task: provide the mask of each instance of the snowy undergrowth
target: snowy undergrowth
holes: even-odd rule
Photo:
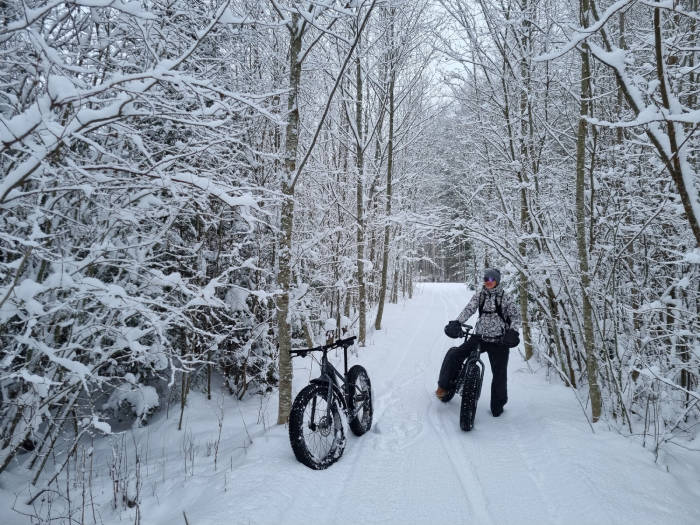
[[[192,392],[189,397],[182,430],[177,431],[179,411],[171,407],[169,415],[164,410],[156,415],[148,425],[112,435],[97,437],[80,445],[67,469],[59,476],[58,483],[60,494],[52,489],[39,496],[32,505],[24,504],[42,488],[42,479],[34,488],[19,465],[2,481],[0,522],[5,524],[34,522],[39,523],[57,519],[63,523],[68,513],[79,523],[144,523],[161,523],[158,508],[168,512],[176,506],[182,523],[188,510],[187,493],[213,489],[212,494],[223,496],[232,491],[235,485],[233,471],[243,463],[251,447],[260,439],[267,440],[285,429],[270,428],[271,397],[254,396],[241,403],[231,396],[220,394],[210,401],[204,394]],[[65,450],[55,461],[60,462]]]

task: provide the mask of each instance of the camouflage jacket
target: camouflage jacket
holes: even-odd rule
[[[504,322],[498,314],[496,306],[498,297],[503,296],[500,300],[503,317],[510,322],[510,328],[520,332],[521,318],[518,306],[504,291],[500,282],[495,288],[489,290],[484,287],[479,293],[475,293],[469,302],[456,319],[464,324],[474,313],[478,312],[480,299],[483,293],[484,299],[483,309],[474,329],[474,333],[480,335],[485,342],[498,342],[508,326]]]

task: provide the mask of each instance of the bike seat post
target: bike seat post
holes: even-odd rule
[[[348,373],[348,368],[347,364],[348,356],[347,357],[348,346],[344,345],[343,347],[344,351],[344,373],[346,378]]]
[[[321,367],[321,373],[322,375],[327,373],[327,366],[328,362],[327,355],[327,349],[323,348],[322,350]]]

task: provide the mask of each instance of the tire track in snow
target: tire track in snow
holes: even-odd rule
[[[556,435],[552,430],[550,422],[540,417],[536,424],[538,431],[536,435],[532,433],[524,434],[519,426],[511,420],[505,420],[509,433],[513,437],[512,442],[519,452],[525,466],[543,501],[546,505],[551,521],[555,523],[561,521],[561,516],[571,514],[573,510],[565,505],[560,508],[561,503],[545,496],[552,491],[545,485],[548,479],[547,472],[553,470],[549,464],[552,457],[558,458],[559,463],[564,458],[568,464],[566,470],[569,474],[568,480],[557,480],[557,486],[575,479],[576,490],[571,490],[580,496],[580,500],[576,504],[576,511],[592,515],[592,511],[600,508],[601,504],[606,503],[608,493],[600,488],[600,484],[592,479],[588,471],[580,466],[578,458],[578,451],[567,445],[562,445]],[[523,396],[522,402],[524,406],[520,409],[523,414],[537,414],[527,397]],[[587,510],[583,511],[581,507],[582,501]],[[581,492],[582,487],[587,494]]]
[[[465,454],[476,459],[471,463],[475,469],[483,474],[480,478],[482,491],[487,495],[489,506],[501,504],[504,493],[508,495],[508,504],[495,507],[493,511],[497,513],[496,522],[516,522],[523,519],[517,510],[513,513],[513,509],[529,508],[528,522],[544,523],[560,523],[553,510],[544,488],[535,475],[531,464],[523,452],[523,448],[512,428],[507,422],[507,413],[497,419],[492,417],[489,410],[482,408],[478,413],[475,427],[461,444]],[[482,407],[486,404],[482,396]]]
[[[383,433],[381,424],[387,411],[401,402],[401,397],[397,395],[395,385],[399,375],[408,358],[409,352],[401,349],[391,348],[388,355],[384,357],[384,362],[391,362],[397,351],[401,354],[397,362],[393,362],[395,367],[389,379],[382,381],[381,386],[372,381],[373,407],[374,411],[372,427],[368,433],[358,438],[353,435],[347,436],[347,432],[351,432],[348,426],[346,430],[346,449],[343,457],[339,463],[349,455],[354,459],[347,465],[347,472],[343,474],[342,488],[328,507],[329,512],[324,523],[343,523],[343,519],[337,521],[337,516],[343,514],[337,511],[346,505],[343,496],[347,493],[347,489],[357,478],[357,472],[371,448],[382,450]],[[422,332],[426,322],[423,316],[416,330],[414,327],[413,334],[407,346],[413,346],[418,337]],[[375,351],[377,347],[365,347],[366,350]],[[348,455],[348,445],[353,447],[352,453]],[[378,397],[374,396],[378,390],[384,392]],[[383,324],[386,330],[387,322],[386,317]],[[378,436],[380,439],[367,439]],[[411,444],[404,444],[404,449]]]
[[[494,522],[486,504],[486,497],[477,472],[474,466],[465,454],[459,443],[460,439],[464,434],[459,427],[459,412],[452,409],[455,403],[443,403],[435,398],[432,384],[425,384],[426,395],[432,400],[428,415],[431,426],[440,439],[441,444],[450,460],[453,470],[461,486],[464,496],[474,513],[476,523],[490,524]],[[439,294],[443,308],[443,319],[448,320],[453,318],[455,305],[448,298],[446,293]],[[445,427],[445,418],[439,417],[446,412],[449,412],[455,434],[449,434]],[[440,361],[449,347],[443,349],[439,339],[433,347],[433,352],[439,352]],[[454,400],[461,400],[460,396],[456,394]],[[439,371],[439,368],[434,372],[436,376]],[[436,377],[434,385],[438,384]],[[465,304],[470,298],[466,297]]]
[[[489,507],[500,504],[504,484],[519,485],[511,478],[515,475],[522,477],[523,472],[527,472],[526,481],[531,481],[538,489],[538,496],[549,513],[543,518],[552,518],[552,511],[543,495],[542,488],[532,474],[530,466],[521,454],[513,455],[513,450],[519,450],[517,441],[510,438],[506,440],[501,432],[488,436],[479,432],[479,426],[483,427],[485,422],[493,419],[487,407],[490,394],[490,370],[487,357],[483,356],[485,368],[484,385],[477,409],[477,415],[474,429],[467,434],[459,428],[459,418],[461,397],[458,393],[449,404],[438,403],[438,408],[433,414],[433,421],[454,464],[464,466],[463,470],[458,467],[457,471],[463,478],[463,486],[467,495],[472,496],[469,500],[480,517],[479,521],[502,522],[501,516],[495,517]],[[511,516],[508,521],[520,521],[523,516]],[[527,465],[526,469],[513,469],[514,464]],[[469,472],[472,476],[466,477],[462,472]],[[487,489],[491,486],[496,487],[493,492]],[[484,446],[484,439],[488,439],[488,446]],[[486,465],[480,459],[487,458]]]
[[[459,445],[456,432],[461,432],[458,425],[455,425],[455,436],[449,436],[443,427],[438,411],[433,407],[429,416],[432,427],[439,436],[442,446],[450,460],[455,474],[459,481],[465,498],[474,512],[477,524],[491,524],[495,523],[488,509],[486,495],[484,491],[476,469]],[[435,403],[441,403],[437,399]],[[457,419],[460,414],[456,413]]]
[[[504,421],[509,439],[510,450],[516,450],[520,458],[527,471],[527,475],[536,489],[542,504],[542,508],[546,509],[549,519],[551,523],[557,523],[561,521],[561,515],[552,503],[551,497],[547,497],[548,490],[544,484],[541,471],[542,457],[533,459],[533,454],[531,450],[539,451],[540,455],[546,454],[546,448],[541,446],[543,441],[547,440],[551,443],[551,436],[543,435],[542,426],[538,425],[540,431],[537,436],[529,433],[527,441],[520,429],[505,413]],[[525,414],[533,414],[529,401],[524,398],[524,405],[523,409]]]
[[[352,440],[352,445],[362,443],[353,452],[353,463],[343,475],[343,489],[330,507],[334,509],[328,516],[334,516],[329,522],[344,523],[343,508],[348,503],[342,494],[353,492],[358,483],[377,487],[384,496],[387,507],[401,506],[397,513],[407,513],[406,503],[399,503],[409,498],[408,507],[412,512],[410,521],[418,523],[430,523],[434,521],[434,512],[422,505],[422,509],[415,509],[415,495],[425,495],[424,474],[434,475],[437,466],[448,475],[442,481],[441,488],[455,487],[454,483],[450,484],[450,470],[454,472],[454,480],[463,486],[462,477],[443,447],[436,448],[435,430],[429,419],[434,411],[432,396],[425,396],[425,376],[438,373],[434,368],[434,355],[443,345],[443,338],[434,336],[437,326],[441,326],[442,319],[436,324],[436,316],[444,316],[449,306],[443,290],[431,290],[423,295],[420,308],[431,314],[419,316],[420,321],[406,326],[406,338],[399,347],[390,348],[384,362],[394,369],[377,389],[385,389],[380,398],[382,407],[370,436]],[[461,521],[473,515],[481,523],[491,523],[477,511],[471,510],[473,506],[464,496],[464,488],[457,494],[452,490],[442,490],[434,496],[449,502],[448,513]],[[393,515],[391,522],[397,522],[397,515]],[[395,361],[397,351],[402,353]],[[373,475],[380,478],[379,484]],[[364,488],[367,494],[372,490]],[[375,515],[371,521],[378,519]]]

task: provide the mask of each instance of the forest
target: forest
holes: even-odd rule
[[[658,452],[696,438],[700,419],[700,7],[696,0],[0,0],[0,480],[15,468],[27,471],[37,494],[56,486],[86,440],[145,424],[167,406],[182,422],[192,392],[202,392],[213,404],[220,389],[237,400],[275,395],[277,425],[288,422],[293,390],[291,349],[353,334],[361,352],[370,334],[383,329],[385,307],[412,297],[419,282],[460,282],[477,288],[484,267],[499,267],[522,315],[521,353],[574,393],[588,425],[602,423]]]

